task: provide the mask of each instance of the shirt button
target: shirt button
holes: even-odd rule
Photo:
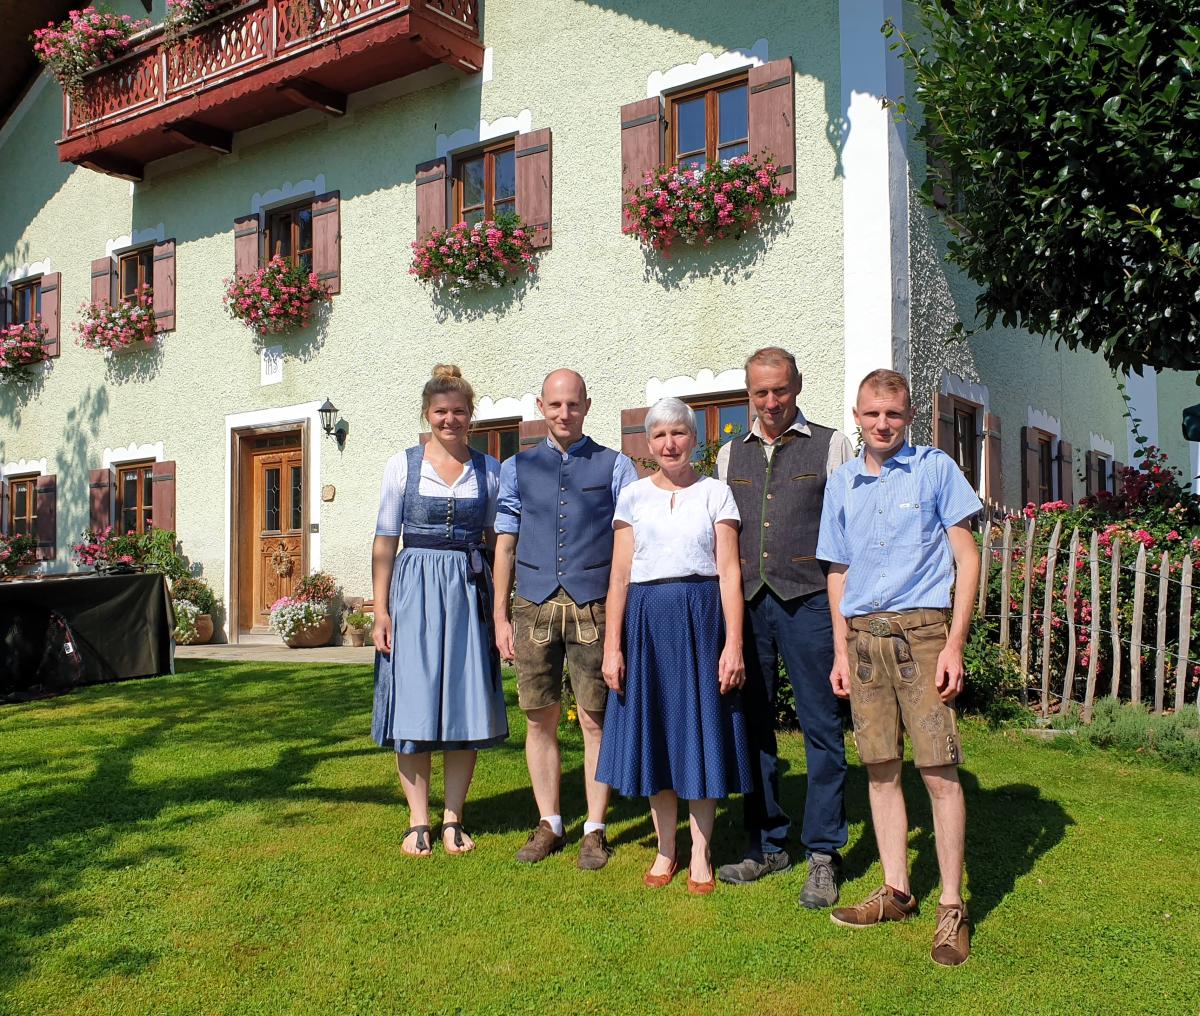
[[[768,527],[770,526],[770,522],[768,521],[764,521],[763,524],[764,527]]]
[[[562,492],[566,492],[566,489],[568,489],[564,486],[560,488],[561,493]]]
[[[883,514],[883,509],[881,508],[879,509],[878,510],[878,514]]]
[[[769,493],[765,496],[768,500],[773,499],[774,496],[773,493]]]
[[[763,551],[762,556],[763,558],[767,558],[769,556],[768,552]]]
[[[885,541],[880,541],[880,544],[878,544],[882,547],[886,545]]]

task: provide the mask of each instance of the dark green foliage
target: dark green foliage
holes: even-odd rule
[[[1082,724],[1077,705],[1056,717],[1052,725],[1057,729],[1074,730],[1078,738],[1099,748],[1111,749],[1118,754],[1156,760],[1169,767],[1189,772],[1200,772],[1200,712],[1190,705],[1177,713],[1154,716],[1141,704],[1124,704],[1107,697],[1096,701],[1090,725]]]
[[[924,195],[931,204],[935,182],[947,190],[948,206],[955,209],[948,257],[982,288],[976,308],[988,327],[998,321],[1102,354],[1114,368],[1200,369],[1200,25],[1195,0],[1100,1],[1089,0],[916,0],[920,31],[900,32],[890,22],[883,27],[910,69],[925,119],[918,133],[936,154]]]
[[[203,579],[196,577],[184,576],[172,582],[172,597],[176,600],[185,600],[194,604],[202,614],[212,614],[216,603],[216,597],[208,583]]]
[[[955,704],[960,711],[981,714],[993,726],[1028,719],[1028,709],[1018,701],[1024,682],[1019,666],[1019,657],[1009,648],[1001,648],[997,643],[996,633],[983,623],[976,623],[964,648],[963,658],[965,671],[964,686]]]

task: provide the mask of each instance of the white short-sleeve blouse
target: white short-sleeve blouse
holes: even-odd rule
[[[688,487],[674,492],[656,486],[650,476],[627,485],[620,493],[614,515],[614,528],[621,522],[631,525],[634,535],[634,552],[630,581],[641,582],[694,575],[717,576],[714,524],[724,520],[741,521],[730,487],[715,479],[704,476]]]
[[[408,476],[407,453],[403,450],[389,459],[385,468],[375,535],[401,536],[404,508],[404,495]],[[461,499],[471,499],[479,495],[472,462],[465,463],[463,471],[452,484],[447,485],[429,461],[422,458],[418,494],[426,496]],[[485,454],[485,476],[487,492],[486,528],[493,528],[500,486],[500,462]]]

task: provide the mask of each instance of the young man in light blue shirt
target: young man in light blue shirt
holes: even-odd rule
[[[914,417],[907,380],[892,370],[876,370],[859,387],[854,415],[863,435],[864,452],[835,471],[827,483],[816,557],[829,563],[828,590],[834,629],[835,660],[830,679],[836,696],[850,699],[857,749],[868,772],[870,805],[886,883],[858,906],[834,909],[833,922],[856,928],[909,917],[918,905],[910,890],[907,862],[908,825],[900,778],[905,730],[912,741],[914,760],[930,793],[942,889],[931,957],[940,964],[957,965],[969,956],[969,922],[961,894],[965,833],[965,804],[957,770],[962,754],[952,703],[963,683],[963,653],[979,578],[979,557],[969,523],[983,505],[953,460],[939,449],[909,446],[905,437]],[[945,622],[954,586],[952,621]]]

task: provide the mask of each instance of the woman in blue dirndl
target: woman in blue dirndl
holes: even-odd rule
[[[610,688],[596,778],[626,796],[648,796],[658,843],[657,856],[642,880],[649,889],[670,884],[679,866],[676,841],[678,800],[687,800],[691,831],[688,890],[702,896],[716,888],[709,851],[717,799],[751,789],[750,757],[739,689],[745,680],[742,646],[744,604],[738,546],[739,511],[728,487],[716,479],[698,476],[690,462],[697,443],[694,412],[681,400],[661,399],[646,416],[645,429],[659,471],[622,489],[614,515],[614,551],[606,609],[608,619],[602,672]]]
[[[430,442],[393,456],[386,466],[373,551],[375,682],[372,736],[381,747],[393,749],[411,821],[400,846],[405,854],[427,857],[432,851],[428,802],[432,751],[444,752],[444,791],[443,844],[448,853],[463,854],[475,848],[463,825],[463,811],[479,749],[499,744],[509,735],[499,662],[490,630],[492,583],[484,543],[491,538],[499,487],[499,462],[470,448],[467,440],[473,408],[473,392],[456,367],[439,364],[423,391],[421,411],[433,430]]]

